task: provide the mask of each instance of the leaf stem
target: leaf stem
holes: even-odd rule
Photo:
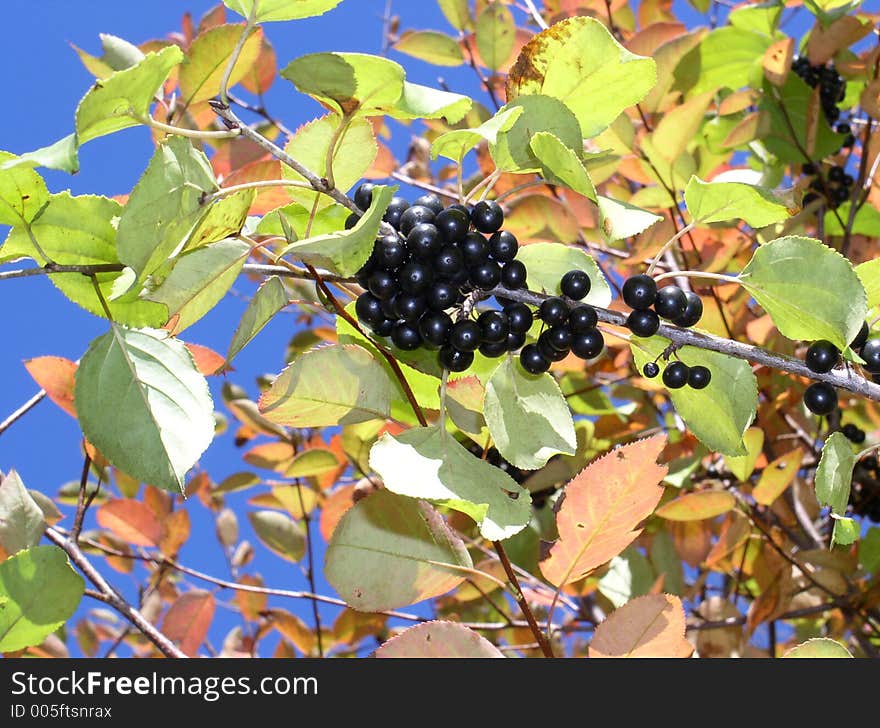
[[[227,139],[234,138],[240,135],[240,131],[235,129],[228,130],[206,131],[195,129],[190,129],[166,124],[149,116],[139,120],[144,124],[152,128],[165,133],[194,139],[207,140]]]
[[[223,103],[229,103],[228,92],[229,83],[235,66],[238,61],[244,46],[255,25],[258,0],[254,0],[244,26],[225,68],[221,82],[219,92],[219,96]]]
[[[691,222],[679,230],[673,237],[668,240],[653,258],[646,272],[647,276],[651,276],[655,268],[660,260],[672,246],[695,226],[695,222]],[[680,275],[682,273],[675,271],[676,275]]]
[[[244,190],[277,187],[293,187],[305,189],[313,189],[311,185],[306,182],[295,180],[278,179],[274,180],[261,180],[248,182],[221,188],[211,195],[209,199],[212,201],[231,195]]]
[[[726,283],[730,283],[741,284],[739,277],[722,274],[713,273],[701,271],[691,271],[685,270],[683,271],[671,271],[655,277],[655,282],[677,277],[702,278],[717,280]]]

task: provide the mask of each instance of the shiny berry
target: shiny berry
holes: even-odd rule
[[[535,375],[543,373],[549,370],[551,362],[543,356],[538,348],[536,344],[528,344],[522,348],[519,359],[522,367],[526,372]]]
[[[358,319],[368,325],[379,324],[385,317],[382,310],[381,301],[371,293],[367,292],[358,296],[355,306],[355,311]]]
[[[636,309],[631,312],[627,318],[626,325],[635,335],[642,337],[648,337],[652,336],[657,332],[660,322],[657,313],[648,309]]]
[[[822,382],[816,382],[808,386],[804,394],[804,403],[808,410],[814,414],[819,415],[828,415],[836,409],[838,401],[836,390],[829,384]]]
[[[501,271],[501,283],[507,288],[511,290],[526,288],[527,274],[527,270],[525,264],[518,260],[514,260],[505,264]]]
[[[357,213],[352,213],[348,215],[344,223],[344,228],[347,230],[353,229],[361,217]]]
[[[551,297],[543,301],[540,306],[538,316],[549,326],[558,326],[563,324],[568,320],[569,312],[568,306],[563,299],[556,297]]]
[[[455,349],[465,352],[472,352],[476,350],[481,342],[481,330],[478,324],[471,320],[466,319],[455,323],[451,329],[449,342]]]
[[[584,360],[589,360],[598,356],[602,351],[604,347],[604,339],[601,332],[597,329],[573,335],[571,345],[571,350],[574,355]]]
[[[464,261],[462,253],[458,247],[453,245],[445,245],[434,259],[434,272],[437,276],[450,278],[457,274],[464,266]]]
[[[586,333],[595,329],[598,322],[596,310],[592,306],[586,305],[579,305],[570,310],[568,321],[568,325],[573,334],[577,334]]]
[[[862,346],[860,354],[865,363],[865,368],[873,374],[880,374],[880,338],[875,339],[870,339]]]
[[[380,269],[373,272],[368,279],[368,290],[379,299],[387,299],[394,295],[398,289],[397,281],[394,275],[385,269]]]
[[[655,362],[647,362],[643,368],[643,375],[647,378],[653,378],[657,377],[660,371],[659,365]]]
[[[453,283],[445,281],[435,281],[428,289],[425,295],[426,301],[429,308],[436,311],[440,311],[445,310],[453,306],[457,303],[459,295],[458,289]]]
[[[431,284],[433,277],[432,271],[427,265],[414,261],[406,264],[402,267],[398,275],[399,285],[404,292],[414,294],[421,294],[425,292]]]
[[[806,353],[805,358],[805,363],[810,370],[817,373],[826,373],[832,370],[839,360],[840,354],[839,350],[830,342],[825,340],[820,340],[811,344]]]
[[[668,364],[663,371],[662,380],[665,386],[670,389],[676,389],[684,387],[688,383],[689,375],[689,369],[687,365],[680,361],[675,361]]]
[[[504,214],[502,208],[496,201],[490,200],[478,202],[474,207],[471,213],[471,220],[475,228],[482,233],[494,233],[500,229],[504,220]]]
[[[399,229],[402,234],[406,236],[418,224],[432,224],[435,218],[435,213],[427,207],[417,205],[413,205],[406,209],[401,216],[399,225]]]
[[[869,335],[869,328],[867,322],[863,322],[859,332],[850,344],[851,349],[857,351],[863,347],[867,340]]]
[[[406,240],[409,251],[417,258],[424,260],[430,260],[439,252],[442,247],[442,241],[438,230],[435,225],[428,223],[420,223],[414,227],[407,236]]]
[[[591,282],[588,274],[581,270],[570,270],[563,275],[560,285],[561,289],[563,295],[575,300],[580,300],[587,296],[591,287]]]
[[[369,325],[372,331],[379,336],[388,337],[391,333],[395,324],[397,323],[395,319],[386,318],[379,322]]]
[[[394,270],[401,266],[407,258],[409,252],[406,243],[395,235],[386,235],[376,241],[373,255],[378,266],[389,271]]]
[[[703,313],[703,306],[702,299],[696,294],[688,290],[685,295],[687,301],[684,313],[671,321],[677,326],[686,328],[693,326],[700,321]]]
[[[506,344],[507,338],[510,331],[509,319],[503,312],[489,310],[481,313],[476,322],[480,328],[482,341],[491,344]]]
[[[395,296],[393,300],[395,314],[398,319],[404,320],[410,322],[416,322],[426,309],[426,301],[424,296],[406,293],[400,293]]]
[[[411,323],[404,321],[400,321],[393,325],[391,333],[391,339],[395,346],[400,349],[409,351],[417,349],[422,342],[417,326]]]
[[[473,362],[475,354],[471,351],[461,351],[447,345],[441,348],[438,353],[438,363],[444,368],[452,372],[462,372],[469,368]]]
[[[518,302],[513,302],[505,307],[504,311],[508,319],[510,332],[521,334],[527,333],[533,324],[534,318],[531,310],[526,304]]]
[[[355,203],[362,211],[366,211],[370,207],[372,199],[372,191],[376,185],[367,182],[360,185],[356,190],[353,197]]]
[[[863,430],[852,423],[848,423],[842,427],[841,432],[846,438],[855,444],[861,444],[865,442],[866,434]]]
[[[654,309],[658,315],[667,320],[674,320],[683,316],[687,307],[687,298],[684,291],[677,286],[667,286],[657,291],[654,303]]]
[[[553,344],[548,330],[545,330],[539,337],[537,341],[538,348],[544,358],[552,362],[560,361],[568,355],[570,349],[557,349]]]
[[[690,368],[688,376],[688,385],[693,389],[697,390],[704,389],[711,382],[711,371],[707,368],[701,365],[697,365]]]
[[[553,347],[559,351],[566,351],[570,350],[571,344],[573,337],[570,329],[566,326],[556,326],[549,329],[545,332],[548,336],[548,339]]]
[[[396,228],[399,228],[400,221],[404,212],[409,208],[409,204],[404,198],[395,196],[392,199],[382,219]]]
[[[650,276],[644,274],[640,274],[629,278],[624,283],[622,290],[622,295],[625,303],[633,309],[648,309],[654,302],[657,291],[656,284]]]
[[[419,320],[418,328],[424,344],[431,348],[439,348],[445,345],[448,341],[453,324],[451,317],[447,313],[440,311],[435,311],[424,314]]]
[[[434,212],[435,215],[440,213],[444,209],[443,204],[439,197],[433,193],[429,193],[416,198],[413,203],[413,206],[422,206],[427,208]]]
[[[509,232],[505,231],[500,231],[494,233],[489,240],[490,249],[493,258],[497,261],[506,263],[512,261],[516,257],[518,250],[518,242],[515,236]]]
[[[506,341],[507,350],[513,352],[519,350],[525,345],[526,337],[524,333],[517,333],[512,331],[508,334],[507,343]]]
[[[481,264],[487,261],[490,253],[488,241],[484,236],[476,232],[469,232],[462,240],[459,245],[465,261],[466,265],[473,267]]]
[[[449,243],[457,242],[463,239],[468,231],[470,221],[467,214],[456,208],[450,207],[437,214],[434,223],[440,232],[442,238]]]
[[[501,279],[501,267],[495,262],[490,260],[470,269],[470,279],[475,286],[487,290],[493,288],[498,285]]]
[[[479,347],[479,352],[484,356],[488,358],[496,358],[501,356],[508,351],[506,338],[505,341],[494,343],[482,342]]]

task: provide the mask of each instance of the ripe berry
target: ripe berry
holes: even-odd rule
[[[418,224],[432,224],[435,218],[435,213],[427,207],[417,205],[413,205],[404,211],[400,218],[399,229],[403,235],[408,235],[411,230]]]
[[[544,332],[547,336],[548,340],[556,350],[566,352],[570,349],[573,337],[570,329],[566,326],[556,326],[551,328]]]
[[[624,302],[633,309],[648,309],[654,302],[657,291],[656,284],[650,276],[644,274],[640,274],[627,279],[624,283],[622,290]]]
[[[446,209],[449,210],[456,210],[464,214],[468,219],[469,224],[472,211],[472,207],[468,206],[458,203],[454,203],[449,205]]]
[[[569,312],[568,306],[563,299],[556,297],[551,297],[543,301],[539,308],[539,317],[549,326],[558,326],[563,324],[568,320]]]
[[[464,352],[447,345],[441,348],[438,353],[438,361],[442,367],[452,372],[461,372],[466,370],[473,363],[474,357],[473,352]]]
[[[808,410],[817,415],[827,415],[834,411],[837,406],[837,394],[835,389],[829,384],[822,382],[815,382],[808,387],[804,394],[804,403]]]
[[[588,305],[579,305],[570,310],[568,321],[569,327],[573,334],[586,333],[595,329],[598,322],[597,314],[594,308]]]
[[[832,370],[839,360],[840,352],[831,342],[824,340],[820,340],[811,344],[806,353],[805,358],[805,363],[810,370],[817,373],[826,373]]]
[[[504,342],[494,343],[483,342],[479,347],[479,352],[484,356],[488,358],[496,358],[501,356],[508,351],[506,338]]]
[[[587,296],[591,287],[591,282],[588,274],[581,270],[570,270],[563,275],[560,285],[561,289],[563,295],[575,300],[580,300]]]
[[[442,202],[438,196],[432,193],[428,193],[417,198],[413,201],[413,206],[422,206],[427,208],[434,212],[435,215],[440,213],[444,209]]]
[[[645,377],[650,378],[654,378],[659,375],[660,369],[659,365],[655,362],[647,362],[643,368],[643,373]]]
[[[680,316],[671,320],[674,325],[686,328],[693,326],[701,319],[703,312],[703,304],[701,298],[696,294],[690,291],[685,292],[686,302],[685,312]]]
[[[429,287],[425,295],[426,301],[429,308],[436,311],[443,311],[453,306],[457,303],[459,295],[458,289],[453,283],[445,281],[436,281],[433,285]]]
[[[408,255],[407,245],[395,235],[387,235],[378,239],[374,245],[374,251],[373,255],[378,266],[386,270],[391,271],[396,269],[403,264]]]
[[[428,223],[420,223],[414,227],[407,236],[406,240],[408,249],[417,258],[424,260],[430,260],[439,252],[442,247],[442,241],[438,230],[435,225]]]
[[[385,318],[382,309],[380,299],[368,292],[359,296],[355,305],[355,311],[359,320],[369,325],[378,324]]]
[[[405,292],[413,294],[420,294],[425,292],[430,285],[433,278],[432,271],[427,265],[414,261],[406,264],[402,267],[399,273],[399,284],[401,289]]]
[[[501,283],[508,289],[514,290],[526,288],[527,272],[525,264],[518,260],[514,260],[505,264],[501,271]]]
[[[654,303],[654,309],[658,315],[667,320],[674,320],[684,315],[687,307],[687,297],[682,289],[677,286],[672,285],[662,288],[657,292]]]
[[[493,258],[497,261],[506,263],[512,261],[516,257],[518,250],[518,242],[515,236],[509,232],[505,231],[500,231],[494,233],[489,240],[490,249]]]
[[[395,319],[386,318],[375,324],[369,325],[372,331],[379,336],[386,337],[390,336],[394,326],[397,323]]]
[[[424,296],[402,292],[396,295],[393,300],[394,313],[396,318],[410,322],[418,321],[419,317],[426,311],[426,301]]]
[[[654,311],[647,309],[636,309],[631,312],[627,318],[626,325],[636,336],[647,337],[653,336],[657,331],[660,323],[658,315]]]
[[[855,351],[857,351],[863,347],[867,340],[869,335],[869,329],[867,322],[863,322],[859,332],[856,336],[850,343],[850,347]]]
[[[520,363],[523,369],[527,372],[535,375],[543,373],[549,370],[551,362],[543,356],[538,348],[536,344],[528,344],[522,348],[520,355]]]
[[[704,389],[711,382],[711,372],[708,368],[698,365],[690,368],[688,378],[688,385],[692,388],[697,390]]]
[[[404,321],[400,321],[395,323],[391,331],[391,339],[395,346],[400,349],[409,351],[417,349],[422,342],[418,329],[414,324]]]
[[[355,203],[362,211],[366,211],[370,206],[372,198],[372,191],[375,185],[367,182],[360,185],[355,192],[353,198]]]
[[[408,201],[401,197],[395,196],[392,199],[382,219],[387,222],[397,229],[399,228],[401,218],[403,214],[409,207]]]
[[[478,324],[471,320],[466,319],[455,323],[451,329],[449,343],[456,349],[463,352],[472,352],[476,350],[481,342],[481,330]]]
[[[865,362],[865,367],[871,374],[880,374],[880,338],[876,339],[870,339],[863,345],[860,353],[862,358]]]
[[[347,230],[353,229],[361,217],[357,213],[352,213],[348,215],[344,223],[344,228]]]
[[[368,290],[379,299],[387,299],[394,295],[398,290],[397,281],[394,275],[385,269],[380,269],[373,272],[368,279]]]
[[[448,341],[453,324],[451,317],[447,313],[440,311],[426,313],[420,317],[418,328],[421,336],[425,345],[431,348],[439,348],[445,345]]]
[[[524,333],[519,333],[511,331],[508,335],[507,342],[506,341],[507,350],[512,352],[520,349],[525,345],[526,337]]]
[[[861,444],[865,442],[866,436],[865,432],[851,422],[842,427],[841,433],[848,439],[855,444]]]
[[[571,345],[571,350],[574,355],[584,360],[589,360],[594,358],[600,354],[604,347],[604,339],[601,333],[597,328],[587,332],[573,335]]]
[[[496,201],[490,200],[478,202],[474,207],[471,213],[471,219],[473,224],[476,229],[483,233],[494,233],[500,229],[504,220],[504,214],[500,205]]]
[[[464,257],[465,262],[470,268],[481,264],[488,260],[490,251],[487,239],[479,233],[475,232],[469,232],[460,243],[459,246]]]
[[[662,379],[665,386],[670,389],[676,389],[684,387],[688,383],[689,375],[689,369],[687,365],[680,361],[673,361],[666,366],[663,372]]]
[[[513,302],[505,307],[504,311],[508,319],[510,332],[521,334],[527,333],[533,324],[534,318],[531,310],[526,304],[518,302]]]
[[[470,221],[467,214],[456,208],[450,207],[437,214],[434,223],[440,232],[442,238],[448,243],[453,243],[462,240],[468,231]]]
[[[470,279],[473,284],[479,288],[488,290],[498,285],[501,279],[501,269],[498,263],[490,260],[470,269]]]
[[[439,276],[444,277],[451,277],[457,274],[464,266],[464,261],[462,253],[457,246],[449,245],[445,245],[438,254],[434,260],[434,273]]]
[[[481,313],[476,322],[480,328],[482,341],[491,344],[506,344],[510,328],[508,317],[502,312],[489,310]]]
[[[569,349],[557,349],[553,344],[550,336],[549,331],[544,331],[539,337],[537,341],[537,347],[543,357],[552,362],[560,361],[568,355]]]

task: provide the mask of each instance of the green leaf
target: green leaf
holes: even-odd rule
[[[184,476],[207,448],[214,436],[213,405],[206,381],[196,368],[191,356],[183,343],[168,336],[167,332],[148,329],[135,330],[112,325],[111,330],[91,343],[76,372],[74,399],[79,421],[85,436],[111,463],[135,479],[166,490],[183,492]]]
[[[827,28],[832,23],[857,8],[862,4],[862,0],[804,0],[804,4],[807,9],[818,18],[823,27]]]
[[[393,388],[392,383],[382,367],[365,349],[350,345],[335,345],[316,349],[299,356],[276,379],[268,390],[261,395],[259,406],[264,416],[272,422],[303,428],[353,424],[376,418],[387,419]]]
[[[596,202],[596,191],[589,174],[577,154],[549,132],[538,132],[533,137],[530,143],[530,149],[542,165],[542,175],[544,179],[553,184],[562,185]]]
[[[598,590],[604,596],[617,608],[621,607],[632,599],[649,593],[655,578],[650,562],[636,547],[629,546],[622,553],[611,560],[608,570],[598,581]]]
[[[743,441],[744,434],[755,416],[757,404],[757,381],[748,362],[710,351],[684,346],[676,352],[678,358],[689,366],[701,365],[708,368],[712,375],[709,385],[701,390],[686,388],[668,391],[676,411],[692,433],[711,450],[728,455],[744,455],[748,452]],[[646,339],[633,336],[630,343],[636,366],[640,372],[646,362],[655,360],[670,343],[667,339],[656,336]]]
[[[481,141],[485,140],[492,144],[496,144],[498,133],[508,131],[525,109],[521,106],[514,106],[499,111],[485,122],[478,127],[470,129],[460,129],[447,132],[437,137],[431,145],[431,157],[436,160],[439,155],[445,157],[455,162],[460,162],[466,153],[478,145]]]
[[[487,383],[484,404],[484,416],[496,447],[502,456],[518,468],[532,470],[542,468],[552,456],[560,453],[570,455],[575,453],[577,445],[571,412],[554,378],[548,373],[536,376],[527,375],[513,358],[507,356]]]
[[[370,467],[382,477],[387,489],[398,494],[428,500],[464,513],[472,518],[479,525],[481,534],[488,540],[500,540],[508,538],[524,528],[531,518],[530,494],[504,472],[473,455],[444,430],[434,427],[422,427],[408,430],[396,436],[385,433],[376,443],[370,451]]]
[[[870,527],[859,545],[859,560],[865,571],[871,574],[875,573],[880,567],[880,528],[874,527]]]
[[[673,538],[667,530],[660,530],[652,536],[649,556],[651,564],[655,573],[664,577],[662,587],[663,592],[676,595],[683,595],[686,590],[682,561],[678,554]]]
[[[288,516],[279,512],[270,510],[248,511],[247,517],[260,542],[280,557],[292,562],[299,562],[305,554],[305,534],[303,525],[294,521]]]
[[[116,250],[116,223],[122,209],[114,200],[96,196],[72,196],[67,192],[53,195],[41,215],[31,224],[31,231],[43,250],[54,262],[64,265],[120,264]],[[112,300],[114,292],[118,287],[129,288],[133,276],[132,271],[97,273],[95,277],[116,323],[134,326],[161,326],[167,321],[168,313],[165,305],[145,300],[120,301]],[[95,291],[91,279],[79,273],[56,273],[49,276],[54,285],[76,304],[98,316],[106,316]],[[29,256],[41,265],[46,262],[35,249],[26,230],[20,226],[13,229],[0,251],[0,263]]]
[[[855,270],[866,292],[866,298],[867,308],[870,309],[880,304],[880,257],[864,262],[856,266]]]
[[[213,201],[189,238],[181,251],[185,253],[239,234],[245,226],[249,211],[257,195],[257,189],[244,189],[237,192],[225,195]]]
[[[148,53],[137,65],[114,73],[106,79],[98,80],[79,103],[76,112],[76,125],[77,141],[80,146],[88,141],[126,128],[144,123],[156,92],[167,78],[173,68],[183,61],[183,52],[175,45],[170,45],[157,52]]]
[[[546,95],[531,95],[520,97],[504,106],[502,112],[521,107],[522,111],[511,127],[496,132],[495,141],[489,144],[490,153],[499,170],[523,173],[542,171],[541,162],[531,150],[531,141],[534,135],[540,132],[548,132],[559,139],[564,146],[576,151],[582,150],[582,140],[577,118],[561,101]]]
[[[312,222],[310,231],[311,235],[334,232],[344,228],[344,223],[352,211],[338,204],[333,204],[320,210],[312,217],[310,209],[298,203],[294,203],[265,214],[257,227],[257,233],[261,235],[274,235],[283,236],[292,232],[291,237],[298,239],[305,237],[305,232],[308,228],[310,218]]]
[[[438,512],[425,502],[400,496],[385,490],[380,490],[353,505],[340,520],[328,544],[325,559],[325,577],[344,600],[355,609],[364,612],[395,609],[443,594],[461,583],[465,577],[463,570],[474,566],[462,541],[448,526]]]
[[[100,58],[92,55],[74,46],[73,47],[86,69],[95,76],[102,79],[111,75],[115,71],[120,71],[135,65],[144,59],[144,53],[136,46],[123,39],[113,35],[102,33],[98,33],[104,53]]]
[[[860,524],[853,519],[848,517],[832,516],[834,523],[832,534],[832,546],[837,545],[847,546],[857,541],[860,535]]]
[[[457,66],[464,63],[464,58],[461,48],[455,39],[446,34],[436,31],[424,30],[422,31],[405,31],[393,47],[397,51],[421,60],[440,66]]]
[[[530,289],[552,295],[561,295],[560,280],[568,270],[582,270],[589,275],[591,282],[590,292],[583,302],[606,308],[611,303],[612,295],[609,285],[592,256],[581,249],[557,243],[533,243],[520,248],[517,258],[525,264],[528,270],[528,282]]]
[[[11,470],[0,482],[0,547],[10,556],[22,550],[28,549],[38,544],[46,526],[42,510],[29,493],[15,470]]]
[[[491,3],[482,11],[477,19],[475,30],[476,43],[480,56],[490,70],[497,71],[503,66],[510,56],[513,50],[516,34],[516,28],[513,16],[507,6],[501,3]]]
[[[83,595],[85,586],[83,578],[73,570],[62,550],[54,546],[36,546],[12,556],[0,564],[0,652],[11,652],[38,644],[67,621],[76,610]]]
[[[157,289],[148,294],[147,299],[166,305],[170,319],[175,322],[170,333],[178,334],[203,317],[222,299],[235,282],[250,251],[250,245],[240,240],[230,238],[185,253],[177,260],[168,276]]]
[[[689,212],[695,221],[704,224],[740,219],[755,229],[786,220],[795,211],[788,207],[768,188],[737,182],[706,182],[693,175],[685,190],[685,201]]]
[[[697,94],[725,87],[735,91],[745,86],[760,87],[763,74],[762,62],[764,54],[774,39],[764,34],[728,26],[713,30],[704,37],[700,44],[697,52],[693,54],[699,70],[699,78],[690,93]]]
[[[816,497],[820,505],[830,507],[833,514],[841,516],[845,515],[850,493],[853,469],[855,464],[855,455],[848,439],[841,432],[834,432],[827,438],[823,447],[815,478]]]
[[[226,364],[230,364],[235,356],[253,339],[276,314],[288,304],[288,295],[281,279],[276,276],[271,276],[262,283],[250,301],[235,331],[226,356]]]
[[[335,455],[327,450],[315,448],[302,452],[295,457],[285,472],[285,477],[292,478],[305,478],[323,475],[338,469],[340,464]]]
[[[19,161],[19,157],[8,152],[0,152],[0,220],[0,224],[12,226],[29,223],[37,216],[50,199],[49,193],[44,180],[36,171],[24,166],[8,167],[10,163]]]
[[[337,6],[342,0],[222,0],[225,6],[246,18],[248,18],[256,5],[257,11],[253,19],[257,22],[270,22],[294,20],[322,15]]]
[[[216,26],[198,34],[187,49],[185,57],[179,71],[180,102],[185,108],[216,96],[220,93],[220,85],[230,60],[244,29],[244,24],[225,24]],[[259,56],[262,40],[262,30],[252,28],[248,37],[241,49],[229,79],[228,87],[232,88],[250,71]]]
[[[757,427],[751,427],[744,434],[743,441],[747,451],[747,454],[739,456],[727,456],[725,459],[728,469],[735,475],[740,482],[744,482],[748,481],[755,467],[758,458],[763,450],[764,438],[764,434],[763,430]]]
[[[607,127],[627,108],[641,101],[656,83],[656,66],[652,59],[633,54],[620,45],[601,22],[593,18],[582,16],[563,20],[537,35],[525,45],[510,72],[507,84],[507,99],[511,101],[523,96],[541,94],[559,99],[575,114],[584,138],[591,138]]]
[[[384,112],[394,118],[403,120],[418,119],[435,119],[444,118],[448,124],[455,124],[462,120],[472,107],[473,102],[469,97],[405,81],[403,85],[403,92],[399,99],[392,105],[384,108]]]
[[[601,228],[607,238],[612,241],[637,235],[664,218],[661,216],[625,202],[600,195],[598,201],[601,217]]]
[[[692,97],[683,103],[667,111],[651,135],[652,146],[657,150],[660,156],[668,162],[672,163],[693,143],[705,121],[706,112],[714,96],[714,92],[707,92]]]
[[[343,276],[352,276],[363,266],[371,255],[384,214],[398,186],[375,186],[372,192],[372,202],[368,211],[361,217],[353,228],[308,238],[301,241],[293,242],[278,253],[279,258],[288,256],[337,273]]]
[[[208,210],[205,197],[219,189],[209,162],[202,151],[196,150],[187,138],[172,136],[157,147],[146,170],[132,192],[122,212],[117,235],[117,247],[120,260],[133,269],[142,278],[156,270],[160,265],[180,251]]]
[[[339,189],[347,190],[363,176],[375,159],[378,148],[371,126],[366,119],[356,119],[348,124],[337,139],[339,125],[344,122],[337,115],[329,114],[301,126],[285,147],[287,153],[320,177],[327,177],[327,156],[331,142],[335,143],[332,165],[334,183]],[[292,200],[302,205],[310,212],[317,201],[319,209],[333,204],[332,198],[312,190],[289,187],[287,191]],[[282,170],[283,178],[305,182],[305,178],[285,165]]]
[[[403,93],[404,69],[397,63],[378,56],[355,53],[313,53],[294,60],[281,71],[282,76],[293,83],[300,92],[310,95],[342,115],[373,115],[377,112],[396,103]]]
[[[785,4],[780,0],[766,0],[759,3],[737,7],[730,12],[729,21],[732,26],[746,30],[750,30],[772,36],[776,32]]]
[[[740,282],[770,316],[780,333],[791,339],[812,341],[826,339],[842,350],[854,339],[865,319],[867,311],[865,292],[850,262],[838,253],[818,240],[796,236],[785,236],[759,247],[738,278]]]
[[[789,658],[851,658],[853,657],[845,647],[835,640],[828,638],[815,638],[810,639],[786,652],[782,657]]]
[[[852,234],[874,237],[880,237],[880,211],[871,204],[864,204],[856,212],[851,230]],[[824,220],[826,236],[840,236],[844,235],[844,229],[838,221],[838,215],[845,225],[848,222],[851,208],[851,202],[847,201],[834,210],[826,211]]]
[[[759,109],[770,117],[769,129],[762,140],[768,151],[783,161],[801,163],[805,160],[799,148],[808,149],[807,134],[809,111],[813,90],[794,73],[790,73],[781,89],[771,85],[768,80],[764,85],[764,92],[759,103]],[[811,156],[817,160],[836,153],[840,148],[845,136],[836,133],[832,130],[823,113],[819,111],[815,126],[815,141]],[[793,139],[792,129],[796,135]]]
[[[438,4],[444,16],[451,25],[458,30],[463,30],[470,27],[472,22],[468,0],[438,0]]]
[[[76,134],[72,133],[49,145],[28,153],[24,153],[15,158],[0,163],[0,170],[17,167],[43,167],[66,172],[70,174],[74,174],[79,171],[78,152]]]

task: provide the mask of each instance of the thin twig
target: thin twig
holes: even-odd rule
[[[42,389],[38,392],[12,413],[0,424],[0,435],[8,429],[13,424],[46,397],[46,391]]]
[[[89,452],[86,450],[81,475],[77,506],[75,512],[74,523],[70,533],[70,539],[75,543],[77,542],[82,529],[85,513],[97,493],[97,489],[86,499],[86,493],[88,478],[92,462]]]
[[[316,593],[315,569],[315,562],[313,550],[313,540],[311,530],[311,515],[306,508],[302,493],[302,485],[297,478],[296,488],[304,525],[304,532],[307,555],[307,565],[306,574],[311,592]],[[318,653],[319,657],[324,657],[324,650],[322,640],[322,628],[318,604],[318,600],[311,600]]]

